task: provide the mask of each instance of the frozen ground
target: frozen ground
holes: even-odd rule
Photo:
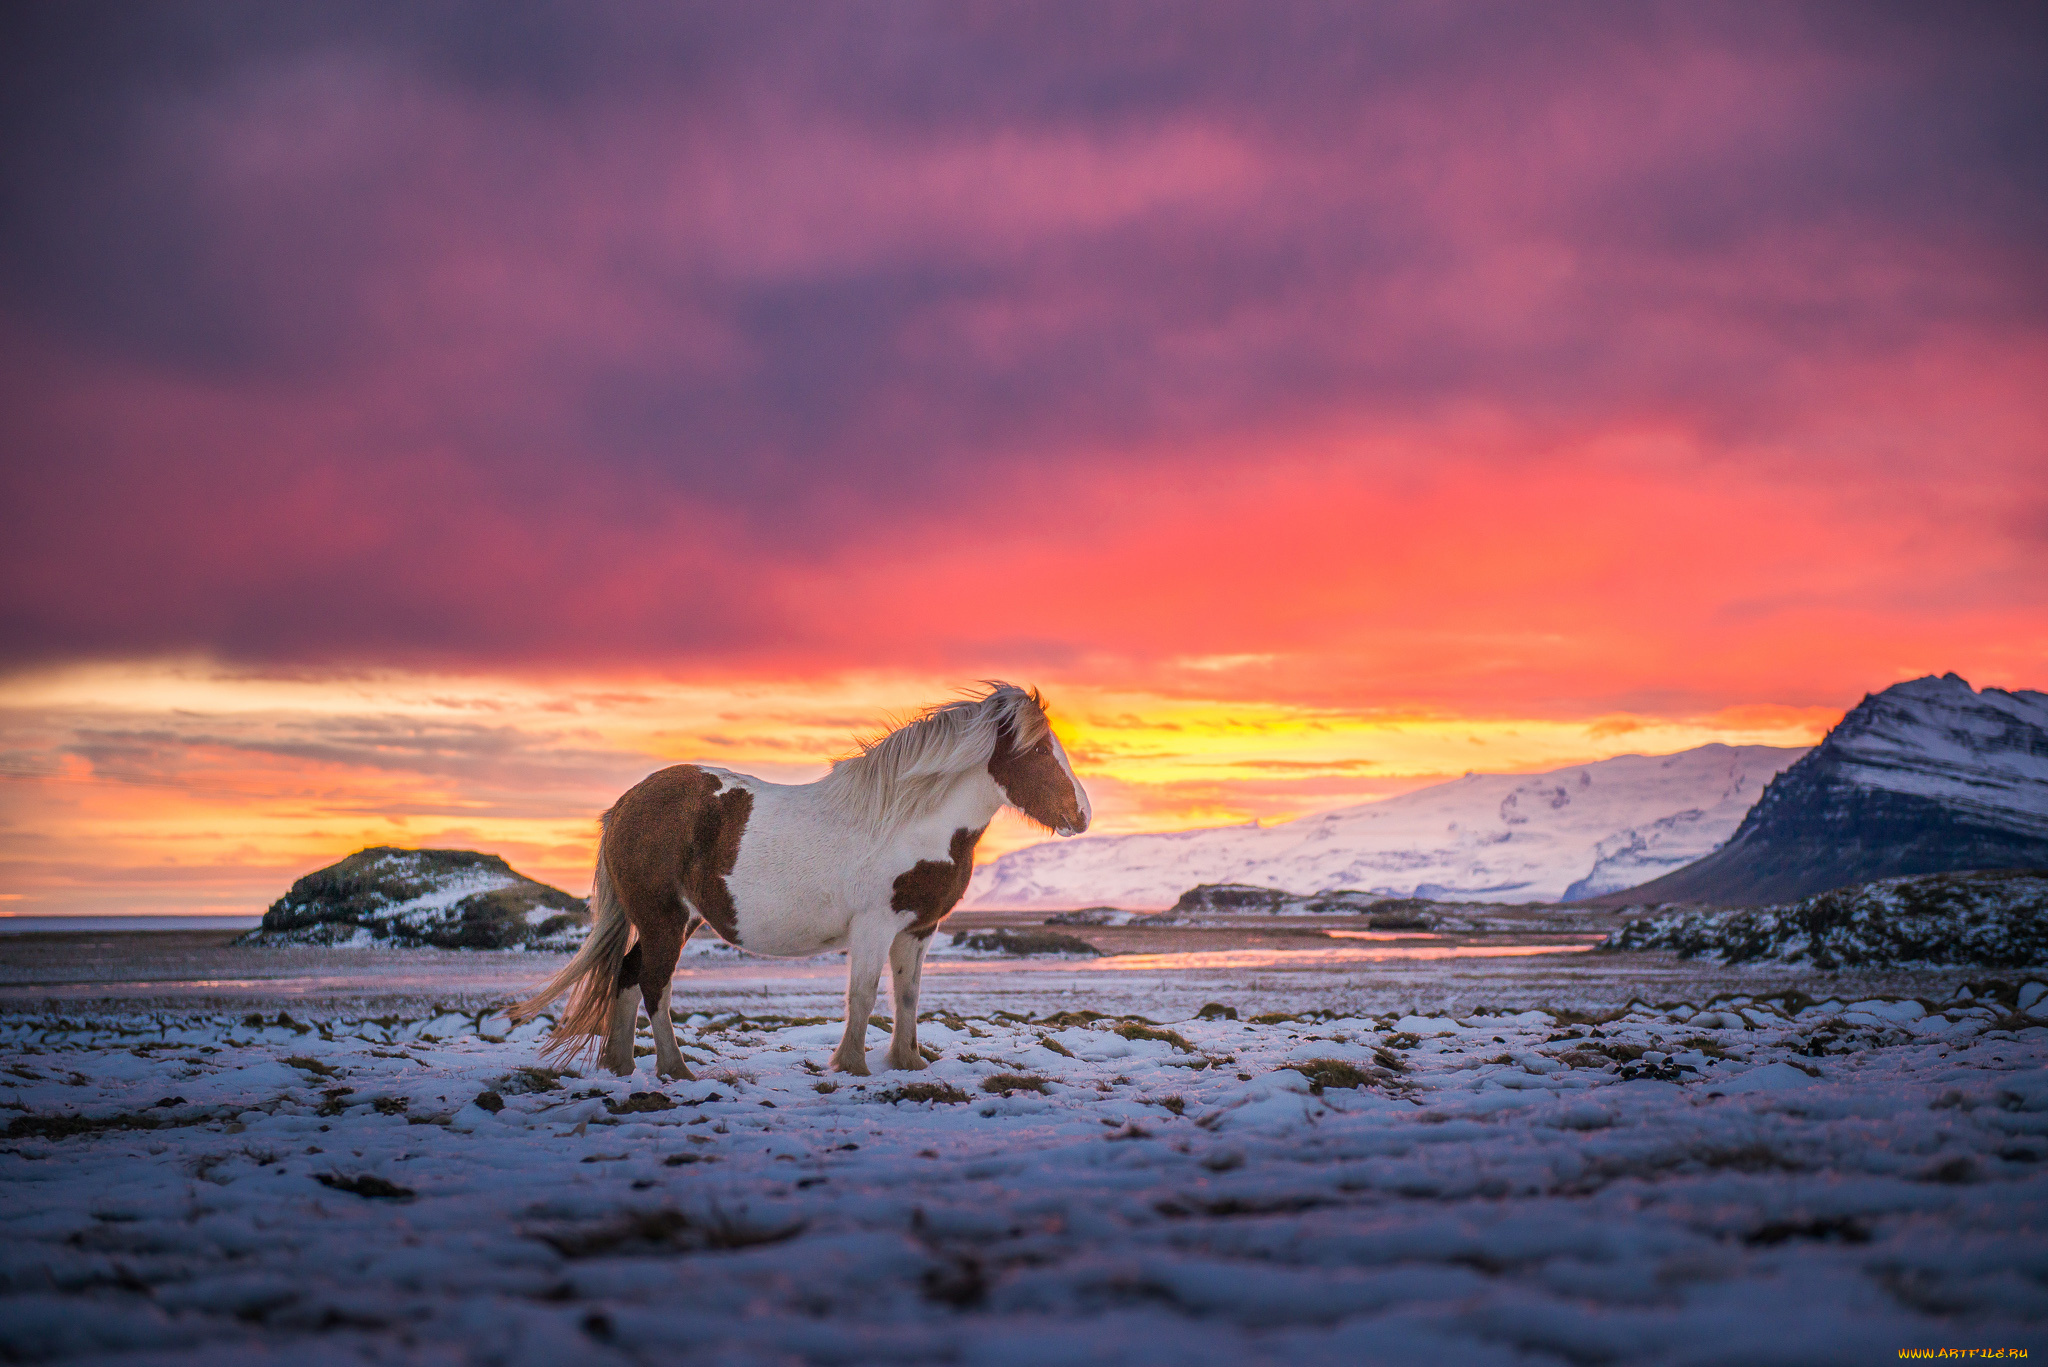
[[[2048,992],[2025,973],[1852,975],[1688,965],[1651,955],[1367,961],[1286,958],[934,964],[922,1036],[942,1057],[919,1074],[817,1075],[836,1036],[837,965],[704,961],[678,981],[694,1084],[539,1074],[530,1031],[509,1031],[490,1005],[560,961],[547,956],[257,952],[238,977],[210,949],[166,947],[141,962],[9,949],[1,1017],[0,1355],[14,1360],[503,1362],[1368,1363],[1790,1363],[1892,1361],[1905,1347],[2048,1347],[2048,1027]]]

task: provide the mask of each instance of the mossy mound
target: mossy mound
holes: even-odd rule
[[[962,933],[954,936],[953,943],[956,948],[1018,956],[1065,955],[1088,957],[1098,956],[1101,952],[1087,941],[1077,936],[1032,928],[998,927],[992,929]]]
[[[413,850],[373,846],[301,878],[266,911],[261,927],[237,939],[236,944],[263,946],[287,945],[425,947],[449,949],[518,949],[564,951],[576,948],[588,930],[589,914],[584,900],[515,872],[500,856],[465,850]]]
[[[1784,905],[1728,911],[1676,911],[1629,922],[1607,938],[1603,950],[1671,950],[1682,956],[1735,964],[1755,961],[1806,962],[1817,968],[1928,966],[2033,967],[2048,962],[2048,871],[1981,871],[1889,879],[1838,889]]]

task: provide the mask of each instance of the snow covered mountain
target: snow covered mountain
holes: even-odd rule
[[[1537,775],[1474,775],[1407,794],[1267,827],[1234,827],[1049,842],[1011,852],[977,870],[965,904],[980,907],[1071,907],[1097,903],[1164,907],[1197,883],[1239,883],[1309,894],[1343,887],[1390,896],[1511,902],[1572,900],[1626,887],[1699,858],[1729,837],[1769,781],[1806,752],[1796,748],[1711,745],[1667,756],[1624,756]]]
[[[1885,878],[1965,870],[2048,867],[2048,693],[1986,689],[1979,693],[1953,673],[1905,682],[1864,698],[1818,746],[1772,783],[1726,845],[1696,863],[1603,901],[1690,901],[1740,905],[1788,901],[1850,884]]]

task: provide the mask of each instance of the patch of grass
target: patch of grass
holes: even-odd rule
[[[730,1030],[769,1030],[829,1023],[830,1017],[803,1017],[780,1015],[749,1016],[744,1013],[736,1013],[725,1018],[712,1020],[699,1027],[699,1034],[723,1032]]]
[[[1175,1116],[1182,1116],[1185,1111],[1185,1099],[1181,1096],[1177,1094],[1159,1098],[1150,1099],[1149,1104],[1158,1105],[1166,1109]]]
[[[1274,1025],[1300,1022],[1301,1018],[1293,1014],[1276,1012],[1258,1015],[1250,1018],[1250,1023],[1258,1025]]]
[[[337,1069],[321,1061],[305,1056],[294,1056],[280,1060],[286,1065],[312,1073],[320,1077],[330,1077],[336,1075]]]
[[[1087,1010],[1071,1010],[1056,1013],[1047,1017],[1039,1025],[1055,1029],[1062,1029],[1090,1024],[1095,1021],[1110,1018],[1104,1013]]]
[[[1284,1065],[1287,1069],[1299,1072],[1310,1081],[1312,1094],[1321,1095],[1327,1088],[1354,1089],[1366,1086],[1378,1080],[1374,1075],[1346,1061],[1332,1058],[1319,1058]]]
[[[1192,1054],[1198,1052],[1188,1040],[1177,1032],[1132,1022],[1117,1026],[1114,1033],[1128,1040],[1147,1040],[1167,1043],[1180,1052]]]
[[[1592,1026],[1602,1025],[1621,1018],[1629,1013],[1627,1007],[1597,1012],[1592,1012],[1570,1009],[1562,1009],[1549,1012],[1559,1026],[1581,1025]]]
[[[1916,1175],[1918,1180],[1949,1184],[1967,1184],[1977,1181],[1980,1175],[1974,1159],[1967,1155],[1957,1155]]]
[[[1419,1036],[1409,1032],[1402,1032],[1390,1036],[1386,1041],[1386,1047],[1393,1049],[1413,1049],[1419,1047],[1421,1040]]]
[[[1619,1063],[1633,1062],[1646,1051],[1647,1046],[1609,1040],[1605,1040],[1597,1043],[1588,1042],[1577,1046],[1573,1052],[1581,1052],[1601,1054]]]
[[[962,1310],[974,1308],[985,1301],[988,1283],[980,1260],[968,1254],[951,1254],[946,1261],[925,1271],[921,1278],[922,1293],[925,1300],[950,1306]]]
[[[1027,1090],[1043,1095],[1049,1090],[1046,1079],[1020,1074],[995,1074],[983,1080],[982,1087],[983,1092],[996,1093],[1006,1097],[1017,1091]]]
[[[1327,1197],[1305,1194],[1285,1194],[1262,1199],[1232,1197],[1205,1199],[1189,1196],[1168,1199],[1155,1204],[1154,1209],[1160,1214],[1169,1218],[1188,1218],[1198,1214],[1215,1218],[1293,1214],[1338,1203]]]
[[[474,1099],[474,1104],[486,1112],[495,1114],[503,1110],[505,1104],[501,1095],[495,1091],[487,1090],[478,1094]]]
[[[1234,1008],[1217,1002],[1210,1002],[1204,1004],[1197,1013],[1197,1018],[1206,1021],[1222,1019],[1239,1020],[1239,1012]]]
[[[666,1111],[674,1108],[675,1104],[670,1098],[660,1092],[633,1092],[625,1102],[618,1102],[606,1097],[604,1104],[610,1114],[625,1114]]]
[[[566,1076],[575,1077],[575,1074],[542,1067],[523,1066],[491,1083],[492,1089],[502,1095],[515,1095],[550,1092],[562,1089],[561,1077]]]
[[[1075,1057],[1071,1051],[1055,1039],[1049,1036],[1042,1036],[1038,1042],[1049,1051],[1070,1059]]]
[[[910,1082],[877,1093],[877,1100],[892,1103],[899,1101],[926,1102],[941,1104],[961,1104],[971,1100],[969,1095],[951,1084],[936,1082]]]
[[[409,1098],[399,1097],[382,1097],[374,1099],[372,1104],[378,1114],[389,1116],[404,1114],[409,1109]]]
[[[406,1200],[416,1195],[413,1190],[369,1174],[347,1177],[332,1173],[313,1174],[320,1185],[368,1199]]]
[[[1794,1239],[1851,1244],[1867,1244],[1871,1237],[1870,1232],[1852,1217],[1828,1217],[1801,1222],[1787,1221],[1771,1222],[1743,1237],[1743,1243],[1755,1247],[1774,1247]]]
[[[93,1117],[73,1115],[39,1116],[31,1115],[19,1116],[9,1122],[5,1136],[10,1139],[32,1138],[60,1139],[115,1130],[149,1130],[158,1128],[166,1123],[157,1117],[135,1114],[118,1114],[113,1116]]]
[[[669,1207],[647,1211],[625,1212],[599,1224],[534,1230],[528,1234],[570,1259],[638,1254],[653,1255],[692,1251],[742,1249],[785,1241],[801,1232],[807,1222],[800,1220],[778,1223],[759,1222],[716,1210],[692,1217]]]
[[[839,1085],[836,1081],[822,1080],[813,1084],[813,1090],[820,1094],[830,1094],[837,1091]]]

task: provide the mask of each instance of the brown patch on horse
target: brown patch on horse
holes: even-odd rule
[[[679,952],[690,913],[683,898],[722,936],[736,944],[736,910],[726,881],[736,865],[740,844],[753,804],[752,793],[736,785],[719,792],[723,780],[694,766],[676,765],[651,775],[621,797],[605,817],[603,852],[614,891],[650,952],[647,958],[659,961],[671,941]]]
[[[1075,786],[1058,760],[1049,733],[1027,749],[1016,749],[1012,730],[1006,726],[999,732],[996,745],[987,765],[988,771],[1010,803],[1040,825],[1058,831],[1077,831],[1086,827]]]
[[[964,895],[973,872],[973,852],[985,828],[971,829],[962,827],[955,830],[950,839],[948,860],[920,860],[908,871],[897,876],[892,885],[891,909],[916,913],[917,920],[905,930],[923,939],[928,936]]]

